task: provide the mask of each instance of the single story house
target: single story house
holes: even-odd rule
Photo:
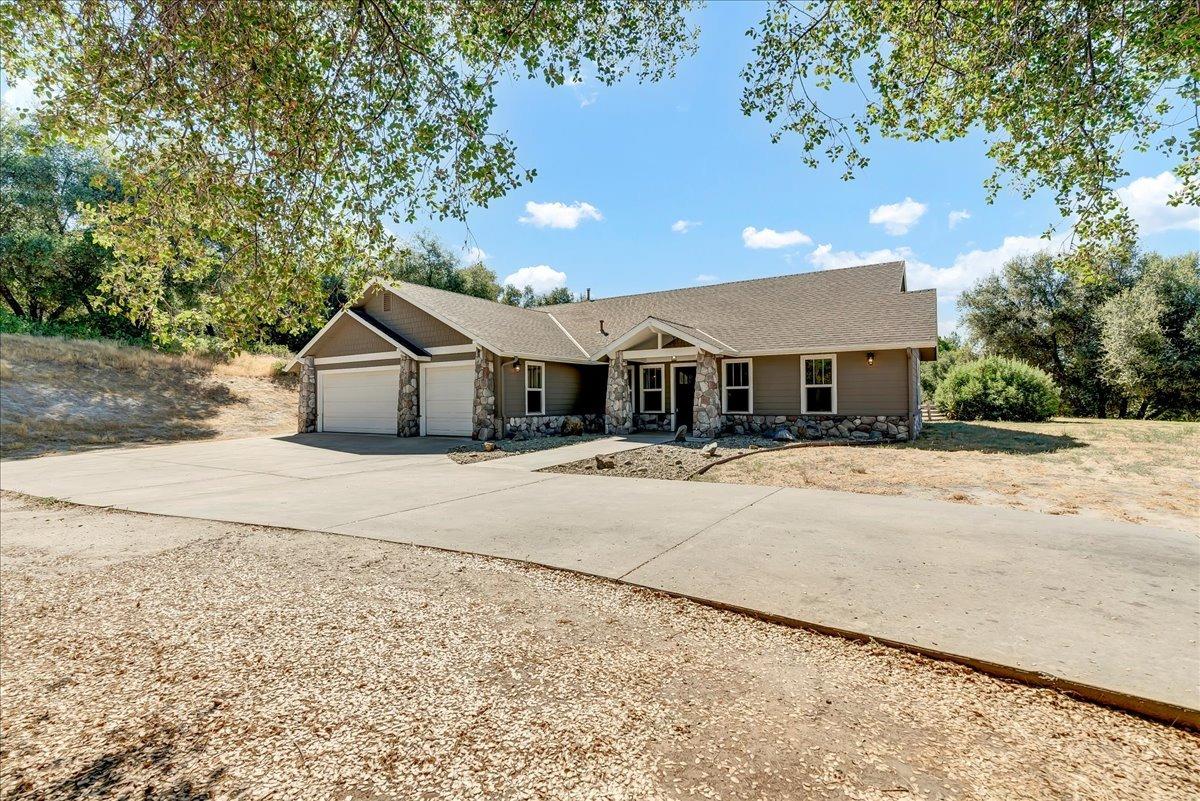
[[[710,437],[727,432],[774,432],[782,426],[801,438],[899,439],[916,436],[920,426],[919,361],[937,359],[936,295],[933,290],[907,291],[903,261],[599,299],[528,309],[403,282],[372,280],[359,299],[339,312],[305,346],[288,367],[300,371],[299,432],[367,432],[401,436],[454,435],[481,439],[590,431],[674,430],[683,425],[695,436]]]

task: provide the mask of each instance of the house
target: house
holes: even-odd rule
[[[452,435],[481,439],[590,431],[672,430],[685,425],[695,436],[712,437],[724,432],[773,432],[785,425],[797,436],[884,439],[914,438],[921,427],[919,361],[936,359],[936,296],[933,290],[907,291],[903,261],[599,299],[527,309],[404,282],[372,281],[357,302],[341,310],[306,345],[288,367],[301,373],[299,431],[384,433],[401,436]]]

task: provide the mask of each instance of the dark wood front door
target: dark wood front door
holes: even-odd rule
[[[674,398],[675,426],[687,426],[687,431],[691,431],[693,427],[693,417],[696,367],[676,367],[674,383]]]

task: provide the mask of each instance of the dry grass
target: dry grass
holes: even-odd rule
[[[3,743],[0,747],[0,795],[6,798],[285,798],[760,799],[1007,798],[1184,799],[1200,794],[1200,741],[1196,736],[1071,699],[880,647],[777,626],[626,586],[495,560],[360,539],[30,502],[6,493],[0,555]]]
[[[278,374],[278,357],[244,355],[225,361],[190,355],[175,356],[110,342],[5,334],[0,337],[0,454],[11,457],[96,446],[288,432],[294,428],[295,410],[294,380]]]
[[[1130,420],[1058,419],[1041,424],[941,422],[929,424],[919,442],[872,448],[814,448],[758,454],[713,468],[701,479],[722,482],[808,487],[878,494],[907,495],[976,504],[1005,506],[1054,514],[1078,514],[1200,532],[1200,424]]]

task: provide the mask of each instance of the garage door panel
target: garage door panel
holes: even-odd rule
[[[427,368],[424,372],[424,405],[422,411],[425,423],[425,433],[432,435],[469,436],[472,432],[472,420],[474,377],[473,364],[464,366]]]
[[[399,389],[399,369],[351,371],[330,370],[321,372],[322,392],[322,430],[330,432],[395,434],[397,429],[397,408]]]

